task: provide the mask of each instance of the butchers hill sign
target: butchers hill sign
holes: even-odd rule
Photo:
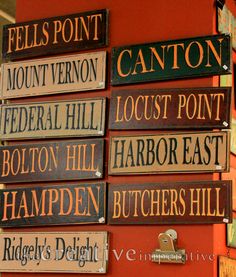
[[[3,28],[3,40],[2,55],[4,59],[8,59],[25,58],[50,54],[63,53],[88,49],[92,49],[106,46],[108,42],[107,35],[108,37],[108,11],[104,9],[102,10],[92,11],[64,16],[60,16],[37,20],[6,25]]]
[[[105,89],[106,71],[105,73],[106,65],[106,51],[101,52],[96,52],[50,58],[8,63],[2,64],[1,71],[1,98],[6,99],[23,97],[64,93],[79,91],[84,91],[101,89]]]
[[[185,133],[168,133],[153,135],[119,136],[111,137],[110,144],[109,175],[123,174],[139,174],[162,173],[167,172],[172,173],[183,172],[220,172],[227,171],[229,167],[229,134],[226,130],[219,132],[207,132]]]
[[[112,85],[126,84],[159,80],[165,80],[190,77],[226,74],[231,72],[231,44],[230,35],[217,35],[213,36],[209,36],[151,43],[118,47],[112,48]]]
[[[204,181],[200,182],[190,182],[135,184],[119,184],[109,185],[109,193],[108,222],[111,224],[175,224],[224,223],[231,222],[232,218],[232,209],[231,202],[232,193],[230,181]]]

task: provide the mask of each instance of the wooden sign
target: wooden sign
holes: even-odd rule
[[[236,248],[236,218],[234,218],[232,222],[233,223],[227,224],[227,246],[231,247]]]
[[[55,225],[83,224],[100,223],[105,223],[106,213],[106,183],[87,183],[83,184],[79,183],[66,183],[61,185],[51,185],[9,189],[0,190],[0,227],[15,227]]]
[[[210,36],[193,38],[144,44],[118,47],[112,49],[112,85],[127,84],[163,80],[191,77],[227,74],[231,72],[231,50],[230,35],[217,35],[215,36]]]
[[[160,90],[156,89],[138,90],[118,90],[112,91],[110,106],[109,128],[112,130],[121,129],[166,129],[179,128],[184,129],[191,128],[195,129],[218,128],[225,128],[230,126],[230,118],[231,88],[190,88],[188,89],[164,89]]]
[[[11,104],[1,105],[0,134],[2,140],[16,140],[28,138],[38,138],[61,137],[74,137],[97,136],[104,136],[105,120],[105,110],[106,98],[96,98],[94,99],[85,99],[69,101],[44,102],[15,104]]]
[[[230,181],[204,181],[200,182],[191,182],[144,184],[117,184],[109,185],[108,220],[109,224],[183,224],[216,223],[231,222],[231,185]]]
[[[235,271],[236,265],[236,259],[228,258],[230,257],[219,256],[219,277],[236,277],[236,269]]]
[[[108,11],[104,9],[103,10],[91,11],[69,15],[53,17],[49,18],[13,24],[5,25],[3,27],[3,40],[2,55],[4,59],[26,58],[51,54],[63,53],[103,47],[108,45]]]
[[[185,133],[167,133],[155,135],[150,135],[122,136],[111,137],[110,142],[109,174],[111,175],[124,174],[151,174],[169,172],[167,173],[216,172],[220,172],[227,171],[229,167],[229,135],[227,131],[222,131],[220,132],[207,132]]]
[[[103,178],[103,155],[104,141],[101,139],[88,139],[86,140],[62,141],[44,143],[24,144],[9,146],[4,146],[0,147],[0,183],[6,183],[26,182],[43,181],[72,180]]]
[[[217,7],[217,22],[218,32],[222,34],[228,33],[231,34],[232,40],[232,46],[235,51],[236,49],[236,19],[226,5],[224,3],[223,7]]]
[[[107,269],[108,247],[108,232],[47,232],[21,233],[17,232],[16,234],[12,233],[0,233],[0,245],[1,249],[0,256],[0,272],[42,272],[73,273],[106,273]]]
[[[221,175],[221,179],[224,180],[232,180],[232,186],[233,196],[232,194],[233,201],[232,206],[234,211],[236,211],[236,168],[230,167],[230,168],[229,172],[222,173]]]
[[[231,137],[231,143],[230,150],[235,156],[236,154],[236,118],[232,118]]]
[[[6,99],[23,97],[64,93],[79,91],[83,91],[103,89],[105,88],[106,74],[106,51],[101,52],[97,52],[78,54],[77,55],[63,56],[33,60],[28,60],[19,62],[5,63],[1,65],[1,98]]]

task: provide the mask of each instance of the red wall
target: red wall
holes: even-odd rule
[[[34,101],[64,99],[71,99],[100,96],[110,97],[111,88],[110,83],[110,75],[111,47],[123,45],[184,38],[214,34],[216,32],[215,25],[215,11],[214,0],[150,0],[142,1],[132,0],[126,1],[106,0],[17,0],[17,22],[63,15],[92,10],[106,8],[110,10],[109,33],[109,47],[105,48],[108,52],[108,82],[107,90],[96,92],[89,92],[24,99],[24,101]],[[118,277],[123,276],[185,276],[198,277],[200,273],[203,276],[216,276],[217,257],[212,261],[212,255],[220,252],[225,255],[225,225],[195,225],[129,226],[87,225],[89,226],[64,226],[12,229],[10,231],[86,231],[105,230],[110,232],[110,244],[108,276]],[[180,248],[184,248],[188,254],[188,260],[185,265],[159,265],[145,260],[144,254],[151,253],[157,246],[157,235],[170,228],[175,229],[178,233],[178,243]],[[105,181],[109,183],[137,183],[169,181],[208,180],[219,178],[219,174],[186,174],[112,177],[107,175],[108,137],[119,132],[106,132],[106,148]],[[128,86],[130,88],[204,87],[218,86],[219,77],[205,77],[200,78],[158,82]],[[2,277],[26,276],[26,273],[3,273]],[[62,276],[59,274],[30,274],[26,277],[35,276]],[[117,260],[115,254],[119,256],[122,252],[121,259]],[[78,274],[68,274],[69,277],[78,276]],[[129,259],[125,256],[129,249]],[[141,133],[150,133],[150,131],[144,131]],[[134,249],[137,254],[132,255]],[[132,134],[138,133],[132,130]],[[136,260],[131,261],[135,256]],[[230,0],[231,5],[234,0]]]

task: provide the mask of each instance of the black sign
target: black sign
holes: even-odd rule
[[[91,139],[87,140],[63,141],[35,144],[23,144],[11,146],[6,146],[0,147],[0,183],[30,182],[35,181],[73,180],[102,178],[103,174],[103,155],[104,141],[101,139]]]
[[[105,183],[85,184],[76,183],[59,185],[31,187],[0,190],[0,227],[9,227],[49,225],[59,225],[99,223],[105,223],[106,193],[106,187]]]
[[[108,10],[98,10],[96,11],[92,11],[81,13],[38,20],[6,25],[3,28],[3,39],[2,54],[3,58],[13,59],[20,58],[25,58],[50,54],[63,53],[88,49],[92,49],[106,46],[108,42],[107,38],[108,30]]]

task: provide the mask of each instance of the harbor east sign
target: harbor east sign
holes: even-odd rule
[[[232,212],[231,201],[232,193],[230,181],[204,181],[200,182],[157,183],[147,184],[121,184],[109,185],[109,195],[108,220],[109,224],[185,224],[216,223],[231,222],[232,218]]]
[[[0,272],[35,272],[80,273],[106,273],[107,269],[108,249],[108,232],[47,232],[21,233],[17,232],[16,234],[10,233],[0,233],[0,245],[1,249],[0,256]]]
[[[0,124],[0,135],[2,140],[8,140],[31,138],[67,137],[104,136],[105,120],[105,110],[106,98],[96,98],[94,99],[85,99],[69,101],[45,102],[39,102],[19,104],[5,104],[0,106],[1,113]]]
[[[78,91],[84,91],[101,89],[105,89],[106,71],[106,51],[101,52],[97,52],[55,57],[51,58],[32,60],[28,60],[19,62],[5,63],[1,65],[1,98],[4,99],[17,98],[22,97],[44,95],[73,92]]]
[[[102,178],[103,176],[103,157],[104,139],[88,139],[86,140],[62,141],[55,142],[28,144],[22,144],[11,146],[4,146],[0,147],[0,183],[6,183],[44,181],[69,180],[89,179]]]
[[[107,46],[108,40],[107,38],[108,34],[108,11],[104,9],[103,10],[91,11],[70,15],[60,16],[37,20],[6,25],[3,26],[3,38],[2,55],[3,59],[8,59],[25,58],[44,55],[62,53],[91,49]]]
[[[0,190],[0,200],[1,204],[0,209],[0,227],[15,227],[55,225],[83,224],[100,223],[105,223],[106,213],[105,214],[106,204],[106,183],[66,183],[59,185],[52,185],[28,187],[23,188],[7,189]]]
[[[223,172],[229,170],[229,134],[226,130],[219,132],[207,132],[185,133],[167,133],[154,135],[119,136],[111,137],[110,142],[109,174],[111,175],[142,174],[167,173],[216,172]]]
[[[217,128],[230,128],[230,118],[231,88],[189,88],[187,89],[150,89],[142,90],[138,89],[134,90],[116,90],[112,91],[110,106],[109,128],[113,130],[126,129],[164,129],[179,128],[183,129],[190,128],[196,129]]]
[[[230,35],[217,35],[213,36],[209,36],[176,40],[142,44],[118,47],[112,48],[112,85],[127,84],[160,80],[166,80],[189,77],[196,77],[225,74],[231,73],[231,48]]]

